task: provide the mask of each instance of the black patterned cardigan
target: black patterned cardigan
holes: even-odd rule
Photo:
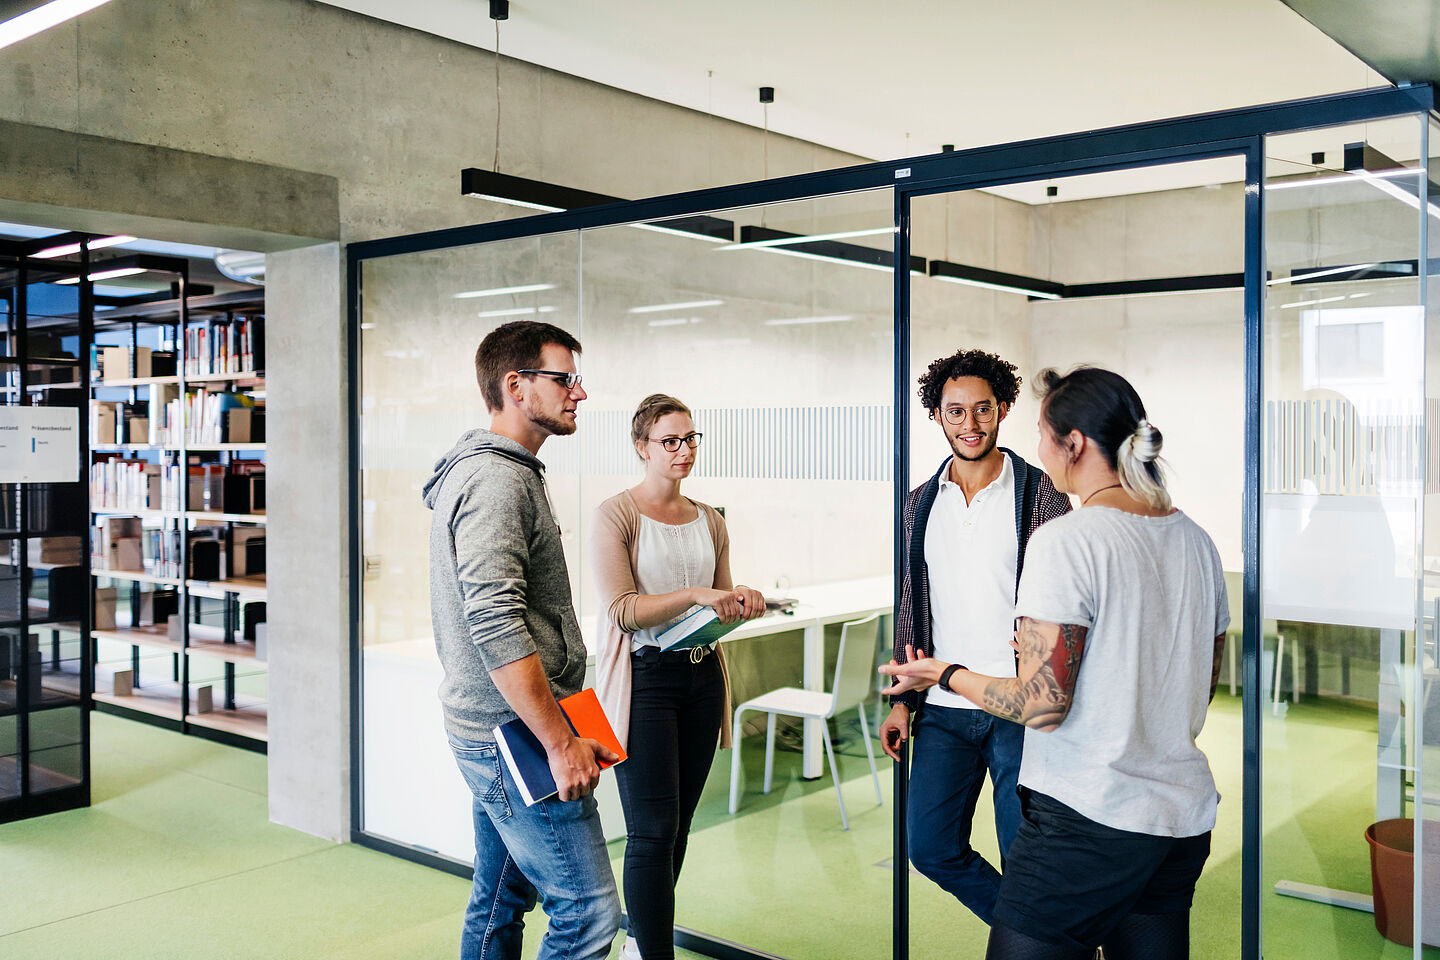
[[[938,493],[940,478],[950,462],[948,457],[933,476],[907,495],[903,519],[905,548],[903,560],[905,573],[901,586],[900,605],[894,620],[895,660],[902,663],[907,661],[906,646],[912,643],[929,657],[933,652],[929,595],[928,567],[923,556],[928,518]],[[1016,531],[1018,544],[1016,582],[1017,593],[1029,537],[1040,525],[1069,511],[1071,501],[1056,490],[1046,474],[1010,450],[1000,448],[1010,460],[1014,477]],[[923,702],[914,690],[891,697],[892,703],[902,703],[909,707],[913,716]],[[918,604],[915,598],[916,584],[919,592]]]

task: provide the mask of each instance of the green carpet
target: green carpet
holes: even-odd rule
[[[455,956],[468,881],[354,845],[337,845],[267,822],[265,756],[99,713],[93,715],[93,806],[0,827],[0,958],[21,960],[103,956],[115,960],[165,960],[203,956],[240,960],[343,958],[357,960]],[[525,956],[533,958],[545,920],[536,914]]]
[[[357,846],[332,844],[267,822],[265,757],[102,714],[94,714],[94,806],[0,827],[0,957],[13,960],[104,955],[113,958],[375,958],[454,956],[468,882]],[[794,751],[777,753],[774,792],[762,795],[763,737],[748,737],[743,747],[744,782],[739,816],[728,815],[729,752],[719,753],[697,816],[678,893],[678,923],[785,957],[836,960],[889,956],[891,931],[891,847],[890,760],[880,757],[883,805],[878,807],[854,721],[840,726],[840,762],[851,831],[842,832],[831,780],[801,781]],[[1370,861],[1361,833],[1374,816],[1374,708],[1335,702],[1302,703],[1266,725],[1264,954],[1268,960],[1409,957],[1411,951],[1380,939],[1369,915],[1278,896],[1269,891],[1280,878],[1368,893]],[[1195,895],[1192,957],[1229,959],[1239,956],[1241,721],[1238,700],[1219,695],[1202,738],[1224,797],[1210,861]],[[987,930],[952,898],[911,872],[911,956],[982,958]],[[984,795],[976,814],[976,846],[995,857],[990,798]],[[526,956],[534,956],[545,918],[532,918]],[[622,841],[610,845],[618,874]]]

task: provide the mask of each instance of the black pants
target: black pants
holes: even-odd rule
[[[711,653],[698,663],[690,662],[688,651],[660,655],[659,650],[646,650],[632,656],[633,682],[627,751],[629,759],[614,768],[627,827],[623,880],[629,935],[637,939],[643,960],[673,960],[674,889],[684,858],[690,825],[716,751],[724,707],[724,683],[718,657]]]
[[[1095,822],[1054,798],[1020,787],[1022,820],[1008,857],[996,907],[988,957],[1009,960],[1087,959],[1103,944],[1107,960],[1129,960],[1134,957],[1161,960],[1188,955],[1188,920],[1195,886],[1210,851],[1211,833],[1175,838],[1124,831]]]

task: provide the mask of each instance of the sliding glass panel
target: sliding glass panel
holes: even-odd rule
[[[1436,540],[1420,539],[1426,494],[1435,488],[1425,469],[1431,414],[1426,401],[1426,330],[1420,256],[1423,120],[1405,118],[1268,137],[1265,187],[1267,283],[1265,303],[1262,480],[1262,677],[1263,949],[1270,959],[1406,955],[1411,937],[1412,837],[1421,691],[1429,669],[1419,656],[1422,598],[1433,608],[1429,571]]]
[[[753,705],[742,716],[735,814],[729,811],[735,749],[714,751],[723,716],[685,750],[697,796],[686,862],[676,895],[676,925],[787,956],[871,957],[890,937],[891,825],[888,760],[872,775],[878,658],[891,646],[892,193],[877,192],[368,261],[363,264],[361,431],[363,832],[466,864],[473,856],[470,797],[445,743],[435,691],[440,679],[428,603],[428,513],[419,496],[433,464],[466,429],[489,424],[474,380],[473,353],[484,333],[511,319],[544,319],[580,336],[585,391],[575,436],[551,438],[540,451],[560,525],[576,608],[592,655],[600,648],[606,615],[591,561],[591,529],[596,506],[642,481],[642,463],[629,436],[635,405],[647,393],[671,393],[689,406],[700,439],[683,493],[724,513],[732,578],[761,592],[777,608],[727,635],[722,645],[733,705],[785,687],[801,691],[800,707],[824,701],[816,717],[777,716],[771,789],[765,790],[766,715]],[[613,773],[606,773],[597,795],[618,883],[622,885],[628,833]],[[632,731],[640,761],[657,735]],[[825,751],[828,727],[843,813]]]
[[[366,833],[470,864],[473,859],[472,801],[446,742],[436,690],[443,676],[433,638],[429,597],[429,532],[431,516],[420,495],[435,463],[466,430],[490,425],[473,368],[480,339],[497,326],[512,320],[537,319],[577,331],[577,239],[573,233],[366,261],[363,266],[361,449],[363,583],[362,588],[362,828]],[[555,507],[564,533],[573,586],[579,584],[578,512],[555,486]],[[542,449],[542,459],[563,458],[575,438],[557,438]]]
[[[587,540],[585,563],[607,542],[591,536],[591,516],[601,503],[630,489],[643,505],[647,470],[639,455],[665,455],[658,443],[632,444],[631,421],[639,400],[655,392],[675,396],[688,407],[701,440],[680,493],[724,512],[733,581],[760,590],[778,609],[737,629],[721,643],[732,703],[744,709],[735,746],[715,751],[695,805],[675,907],[675,924],[785,957],[869,958],[890,949],[891,819],[889,763],[875,745],[877,659],[888,646],[892,599],[891,522],[892,271],[893,203],[889,190],[714,213],[712,217],[588,230],[581,237],[584,366],[590,398],[582,409],[580,491]],[[630,841],[618,807],[602,805],[616,873],[644,953],[646,923],[664,927],[663,894],[644,885],[645,864],[670,858],[669,843],[652,839],[657,807],[638,814]],[[642,709],[632,700],[630,773],[637,794],[665,795],[660,744],[672,723]],[[680,767],[704,766],[713,749],[719,714],[707,715],[702,701],[719,693],[720,672],[707,660],[696,667],[694,717],[709,725],[680,742]],[[600,637],[607,623],[607,603],[589,566],[579,591],[581,619]],[[656,696],[655,674],[638,654],[644,641],[623,640],[638,698]],[[765,782],[767,712],[778,700],[792,703],[777,715],[772,783]],[[795,713],[801,707],[835,716],[803,722]],[[824,750],[827,725],[837,767],[832,772]],[[667,419],[648,436],[679,428]]]
[[[928,276],[912,275],[910,397],[931,363],[966,349],[996,353],[1024,380],[1006,417],[991,429],[997,442],[1040,470],[1037,452],[1039,402],[1032,390],[1041,369],[1096,365],[1116,371],[1132,382],[1161,432],[1173,502],[1203,527],[1219,548],[1231,601],[1230,648],[1237,652],[1240,640],[1241,503],[1244,457],[1243,158],[1233,157],[919,197],[912,200],[911,253],[928,260]],[[1194,956],[1233,957],[1240,955],[1239,887],[1242,805],[1242,725],[1237,657],[1225,670],[1199,740],[1222,796],[1209,859],[1196,890],[1191,925]],[[911,854],[919,869],[910,884],[910,955],[984,957],[986,925],[942,886],[944,855],[959,853],[953,839],[939,844],[912,818]],[[912,802],[955,788],[958,774],[922,743],[945,734],[943,710],[966,709],[955,701],[931,696],[921,712],[911,769]],[[957,451],[921,400],[911,406],[911,487],[921,487],[943,468],[948,481],[952,456],[980,457],[964,445]],[[976,804],[970,843],[993,865],[1001,867],[992,770]],[[929,588],[937,624],[947,614],[934,602],[945,590],[973,601],[979,584],[944,583],[931,567]],[[974,622],[950,608],[955,643]],[[996,629],[995,648],[1001,662],[1007,656],[1008,624]],[[1097,686],[1077,689],[1077,700],[1109,693]],[[1000,564],[1002,543],[985,547]],[[1026,732],[997,720],[1013,735]]]
[[[1436,680],[1440,673],[1440,562],[1440,464],[1440,185],[1440,123],[1432,117],[1427,123],[1424,236],[1428,252],[1424,277],[1426,312],[1425,466],[1426,480],[1422,629],[1423,642],[1411,697],[1416,706],[1415,723],[1422,749],[1417,754],[1416,786],[1411,793],[1422,864],[1414,901],[1421,905],[1417,922],[1421,942],[1432,946],[1440,944],[1440,702],[1435,702]]]

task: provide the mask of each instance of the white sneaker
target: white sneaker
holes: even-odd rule
[[[643,960],[638,945],[638,940],[632,938],[627,934],[619,955],[620,960]]]

